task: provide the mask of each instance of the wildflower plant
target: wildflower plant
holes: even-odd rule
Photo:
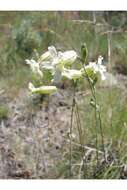
[[[91,62],[87,65],[83,65],[81,69],[77,70],[78,69],[73,69],[71,68],[78,57],[77,53],[73,50],[63,52],[59,51],[57,52],[56,48],[54,46],[50,46],[49,48],[48,46],[48,51],[41,55],[37,61],[36,61],[32,59],[30,60],[26,59],[26,65],[27,63],[30,67],[33,73],[43,78],[44,73],[46,70],[50,72],[52,76],[51,83],[56,82],[61,82],[59,81],[63,79],[61,78],[67,78],[67,79],[76,81],[77,80],[84,77],[89,77],[90,80],[94,82],[95,84],[100,76],[102,80],[105,80],[106,77],[105,76],[106,68],[103,64],[102,66],[103,57],[99,56],[98,61],[96,62]],[[55,79],[58,79],[58,81],[55,81]],[[85,71],[84,69],[85,67]]]
[[[96,155],[97,165],[99,160],[98,155],[98,136],[97,132],[99,127],[101,135],[104,154],[105,161],[106,159],[105,154],[104,139],[101,120],[100,107],[98,103],[97,104],[96,93],[96,86],[95,86],[98,80],[102,80],[102,81],[106,79],[106,68],[103,64],[103,57],[99,56],[97,61],[95,62],[91,62],[88,64],[86,64],[86,61],[88,53],[85,43],[81,48],[81,55],[79,56],[76,51],[72,50],[66,51],[65,52],[57,51],[55,47],[53,46],[48,47],[48,50],[44,53],[36,60],[31,59],[31,60],[26,59],[26,64],[30,66],[32,72],[36,75],[43,81],[41,86],[36,86],[32,84],[32,82],[29,83],[29,89],[31,94],[51,95],[57,92],[58,91],[57,84],[63,82],[61,81],[65,78],[69,80],[73,81],[73,86],[74,88],[73,93],[73,97],[71,113],[70,128],[70,176],[72,176],[72,142],[73,120],[74,112],[76,109],[77,119],[77,126],[79,135],[79,139],[81,147],[83,147],[83,141],[82,130],[79,113],[78,104],[75,97],[76,89],[77,86],[80,79],[84,79],[88,81],[91,92],[92,95],[90,104],[94,108],[95,112],[95,119],[96,125],[95,123],[96,131]],[[80,171],[83,166],[84,169],[84,159],[85,153],[83,148],[82,149],[82,167],[80,167]],[[80,65],[81,65],[79,69],[74,69],[74,63],[80,63]],[[42,80],[46,78],[47,72],[49,77],[48,79],[48,83],[47,85],[47,81]],[[98,122],[98,117],[99,119],[99,125]]]

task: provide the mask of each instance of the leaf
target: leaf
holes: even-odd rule
[[[93,98],[91,98],[90,103],[91,106],[95,108],[96,108],[97,112],[98,110],[99,112],[100,106],[96,104]]]

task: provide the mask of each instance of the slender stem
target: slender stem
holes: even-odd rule
[[[50,100],[50,99],[49,94],[47,97],[45,111],[46,111],[47,123],[46,128],[47,126],[47,132],[49,140],[49,144],[50,142],[51,137],[50,139],[50,132],[49,134],[50,128],[50,118],[49,120],[50,116],[49,118],[50,114],[50,108],[49,110],[50,106],[49,108]]]
[[[95,110],[95,122],[96,122],[95,126],[96,130],[96,135],[95,133],[96,137],[96,147],[97,145],[96,149],[98,149],[98,141],[97,128],[98,124],[97,119],[97,103],[95,91],[95,89],[93,86],[93,96],[95,104],[95,108],[94,106]],[[98,154],[98,150],[96,153],[97,161],[97,166],[99,161]]]
[[[82,162],[83,163],[81,167],[82,170],[82,167],[84,165],[84,148],[83,148],[83,142],[82,142],[82,128],[81,128],[81,122],[80,121],[79,113],[78,114],[77,103],[76,103],[75,107],[76,107],[75,114],[76,115],[77,129],[78,129],[78,134],[79,134],[79,142],[80,142],[80,144],[81,145],[80,148],[81,148]],[[81,170],[80,171],[81,171]]]
[[[73,96],[72,104],[71,115],[70,128],[70,178],[72,175],[72,137],[73,123],[73,117],[74,113],[75,101],[75,94],[76,86],[74,82]]]
[[[79,169],[78,179],[82,178],[81,177],[82,166],[84,165],[84,160],[81,160],[80,166]]]
[[[77,123],[79,135],[79,140],[81,145],[83,145],[82,138],[82,131],[80,118],[79,113],[77,102],[75,100],[76,113],[75,111],[76,115]]]
[[[99,113],[98,112],[99,116],[100,129],[101,137],[103,149],[104,155],[104,159],[106,163],[106,155],[105,148],[104,137],[102,125],[101,116],[100,110]]]
[[[95,99],[94,102],[95,100],[95,105],[96,113],[98,113],[99,119],[99,126],[101,135],[101,139],[103,148],[104,155],[104,159],[106,162],[106,156],[105,147],[104,143],[105,145],[104,141],[104,137],[102,125],[101,116],[100,109],[100,105],[98,111],[97,109],[97,105],[96,94],[95,87],[94,89],[94,95]]]
[[[84,176],[84,179],[86,174],[84,174],[88,172],[87,171],[87,169],[84,164],[84,159],[85,151],[83,146],[83,142],[82,129],[81,122],[80,118],[78,105],[76,99],[75,101],[76,113],[77,123],[79,136],[80,146],[81,144],[82,158],[82,163],[81,161],[82,165],[81,167],[80,165],[80,170],[79,170],[80,172],[83,167],[83,171],[86,171],[86,172],[83,172]]]
[[[95,126],[96,134],[95,133],[96,137],[95,135],[96,143],[96,151],[97,149],[96,154],[97,166],[99,161],[98,154],[98,142],[97,127],[97,104],[95,92],[95,88],[91,82],[90,77],[88,75],[83,62],[82,63],[82,59],[81,61],[83,66],[85,74],[89,83],[89,84],[93,98],[94,98],[95,106],[95,122],[96,122]]]

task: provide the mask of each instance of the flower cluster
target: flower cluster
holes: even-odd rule
[[[106,67],[102,64],[103,59],[100,55],[97,62],[91,62],[87,65],[82,66],[79,70],[77,69],[72,69],[73,64],[76,60],[78,57],[77,53],[73,50],[71,50],[63,52],[59,51],[57,52],[56,48],[54,46],[50,46],[49,48],[48,46],[48,51],[41,55],[39,59],[36,61],[32,59],[30,60],[27,59],[26,62],[30,67],[33,73],[34,73],[42,78],[43,78],[44,74],[45,69],[46,70],[50,71],[50,72],[52,76],[51,83],[55,83],[60,82],[63,77],[68,79],[76,81],[76,80],[85,77],[83,76],[88,77],[92,80],[98,79],[99,75],[103,81],[105,78]],[[52,94],[56,92],[57,90],[56,86],[52,85],[48,86],[34,87],[35,86],[31,83],[29,83],[29,88],[31,92],[31,93],[48,94]]]
[[[71,66],[73,64],[77,57],[77,53],[76,52],[72,50],[63,52],[59,51],[57,52],[54,46],[50,46],[52,47],[49,47],[47,52],[41,55],[40,59],[38,61],[42,70],[45,69],[50,70],[52,74],[53,77],[52,82],[59,82],[59,81],[62,77],[66,71],[67,70],[66,67]],[[65,75],[65,77],[68,77],[68,75]],[[54,80],[57,79],[58,81]],[[59,75],[59,79],[58,77]]]

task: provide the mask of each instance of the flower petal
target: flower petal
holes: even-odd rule
[[[82,77],[82,73],[81,70],[69,69],[64,69],[63,73],[62,71],[62,76],[63,76],[69,79],[74,79],[74,80]]]

